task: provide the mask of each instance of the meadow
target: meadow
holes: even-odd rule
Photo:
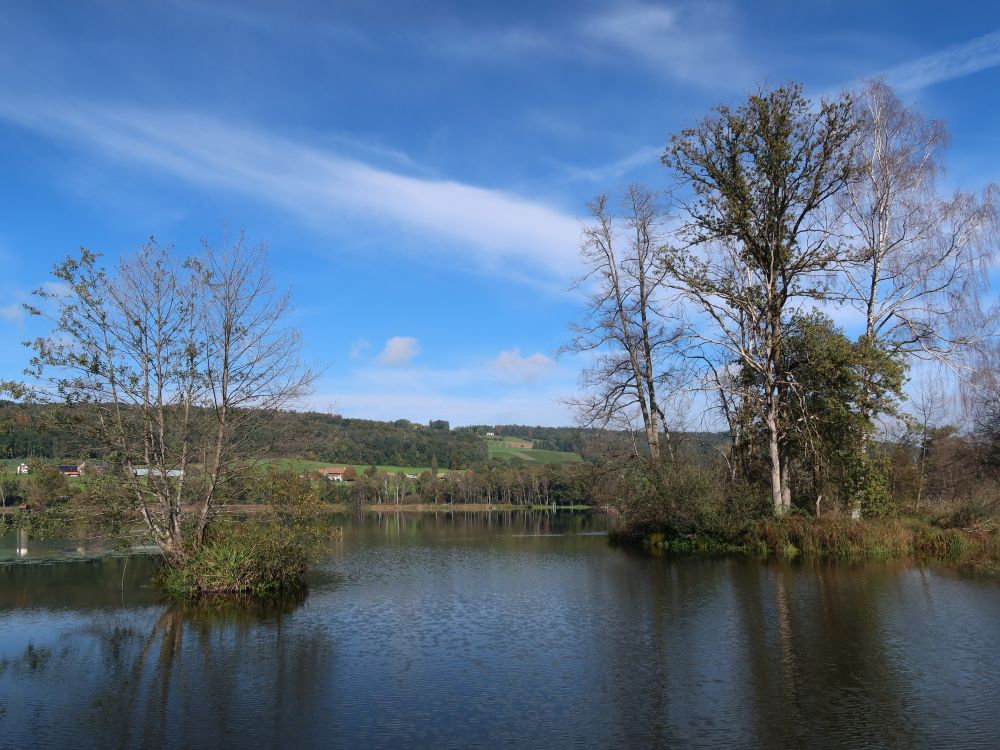
[[[545,464],[557,464],[583,461],[578,453],[523,448],[510,444],[523,442],[519,439],[505,439],[499,440],[488,440],[487,445],[490,459],[519,459],[526,463]]]

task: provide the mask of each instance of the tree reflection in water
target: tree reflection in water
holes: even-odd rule
[[[321,714],[322,682],[329,677],[333,664],[333,645],[327,629],[318,622],[303,628],[291,624],[302,611],[305,594],[264,601],[221,601],[97,613],[84,625],[62,631],[46,646],[28,645],[19,657],[0,663],[0,679],[5,671],[11,685],[22,684],[29,699],[22,703],[15,694],[2,709],[15,727],[30,728],[30,739],[59,746],[96,747],[201,747],[238,745],[240,738],[252,738],[266,746],[280,746],[283,732],[295,735]]]

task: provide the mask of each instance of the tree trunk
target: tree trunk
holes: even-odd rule
[[[775,515],[781,516],[784,511],[782,485],[783,476],[782,471],[778,429],[778,424],[776,404],[772,401],[769,407],[766,421],[768,429],[769,455],[771,466],[771,489],[772,501]]]
[[[791,507],[791,479],[790,475],[791,461],[791,452],[787,443],[783,443],[780,449],[781,473],[781,485],[782,513],[788,512]]]

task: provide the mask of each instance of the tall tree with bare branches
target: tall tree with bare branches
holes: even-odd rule
[[[664,240],[667,215],[662,195],[633,184],[620,195],[618,212],[610,206],[606,195],[598,196],[588,205],[594,221],[584,229],[581,255],[587,270],[577,283],[578,288],[591,290],[585,320],[573,326],[574,338],[563,350],[592,356],[592,364],[583,370],[581,380],[587,395],[573,402],[583,426],[604,428],[610,425],[632,429],[634,419],[639,419],[651,462],[658,462],[663,452],[672,457],[669,427],[665,407],[676,390],[676,352],[684,329],[678,317],[663,306],[662,272],[656,262],[656,250]],[[635,444],[636,455],[644,452]]]
[[[935,361],[960,371],[970,353],[982,347],[995,331],[996,316],[981,309],[982,294],[988,283],[987,274],[994,262],[1000,220],[998,187],[991,185],[979,195],[960,191],[942,197],[935,182],[943,169],[942,157],[948,138],[943,123],[923,117],[917,110],[902,103],[883,80],[869,81],[856,101],[856,116],[860,124],[860,148],[856,154],[859,178],[839,195],[846,219],[858,248],[845,265],[849,303],[865,316],[864,344],[894,354]]]
[[[288,326],[289,296],[276,291],[270,278],[265,245],[249,245],[242,236],[231,246],[220,250],[206,244],[199,255],[182,261],[153,240],[109,270],[100,265],[100,256],[83,248],[78,258],[69,258],[53,271],[62,288],[38,290],[41,301],[28,311],[51,320],[52,332],[35,340],[30,373],[43,385],[43,394],[80,408],[85,418],[81,424],[122,470],[134,512],[169,559],[179,562],[198,550],[216,513],[223,485],[251,469],[258,452],[250,433],[267,416],[291,405],[308,391],[315,375],[300,363],[300,334]]]

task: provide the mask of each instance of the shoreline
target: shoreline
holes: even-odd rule
[[[453,504],[414,503],[404,504],[390,504],[365,504],[360,506],[361,511],[367,513],[431,513],[482,512],[503,512],[537,510],[564,510],[605,512],[600,508],[583,505],[556,506],[546,505],[492,504],[483,503]],[[270,506],[251,504],[234,505],[219,506],[220,515],[254,515],[271,510]],[[357,506],[340,503],[325,505],[317,512],[321,514],[330,513],[352,513]]]

